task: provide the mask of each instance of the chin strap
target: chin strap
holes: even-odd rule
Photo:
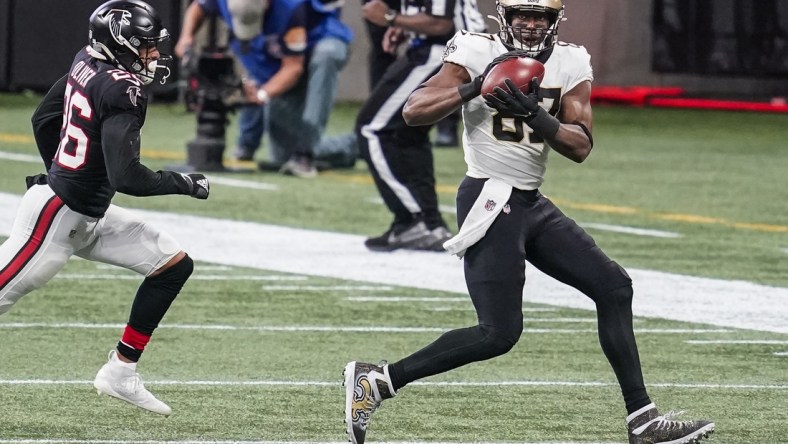
[[[89,55],[94,58],[101,60],[103,60],[108,61],[109,59],[107,56],[93,48],[92,46],[87,46],[86,48]],[[106,48],[103,44],[99,43],[96,42],[95,45]]]

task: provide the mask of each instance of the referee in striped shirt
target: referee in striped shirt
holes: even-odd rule
[[[355,130],[358,136],[360,152],[367,163],[381,197],[395,218],[388,230],[380,236],[368,238],[364,243],[371,251],[390,251],[401,249],[443,251],[442,245],[451,235],[438,209],[431,142],[428,136],[432,126],[408,127],[402,116],[402,110],[409,94],[440,69],[446,44],[458,30],[484,32],[486,27],[475,0],[402,0],[397,10],[381,0],[371,0],[362,7],[364,18],[374,24],[388,27],[382,43],[385,52],[395,53],[400,45],[407,44],[407,49],[387,70],[359,112]]]

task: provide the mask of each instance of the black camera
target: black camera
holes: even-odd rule
[[[203,171],[224,171],[223,156],[226,145],[226,127],[229,122],[228,115],[239,103],[239,99],[242,95],[241,80],[235,75],[234,60],[229,54],[222,51],[205,52],[197,56],[190,54],[183,58],[187,84],[184,94],[184,100],[187,110],[197,113],[196,137],[187,144],[187,164],[196,170]]]
[[[182,71],[186,80],[186,86],[184,92],[184,102],[188,111],[196,113],[197,119],[196,137],[187,143],[187,169],[201,171],[224,171],[223,156],[226,145],[226,128],[229,122],[228,114],[234,111],[237,107],[248,103],[244,98],[241,78],[235,73],[235,60],[226,48],[217,47],[215,24],[212,20],[208,43],[201,54],[197,55],[191,50],[186,53],[182,60]]]

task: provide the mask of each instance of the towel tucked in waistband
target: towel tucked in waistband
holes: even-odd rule
[[[495,219],[508,201],[512,191],[512,186],[492,178],[486,181],[480,193],[467,216],[458,234],[443,244],[447,252],[462,258],[468,248],[483,238]]]

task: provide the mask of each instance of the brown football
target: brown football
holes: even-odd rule
[[[483,81],[480,94],[484,95],[492,93],[495,87],[501,87],[504,91],[508,90],[504,82],[507,79],[511,79],[514,84],[525,94],[529,93],[531,81],[534,77],[538,78],[540,82],[543,80],[545,69],[544,65],[537,60],[527,57],[513,57],[502,62],[492,67]]]

